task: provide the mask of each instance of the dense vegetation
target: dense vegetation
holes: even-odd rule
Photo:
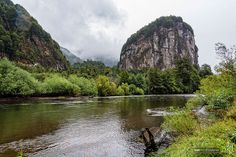
[[[164,118],[165,120],[162,127],[169,131],[175,138],[175,142],[169,147],[159,156],[164,157],[232,157],[236,157],[236,104],[235,100],[236,96],[236,59],[235,48],[227,49],[224,44],[218,43],[216,46],[216,51],[223,61],[217,66],[218,75],[204,76],[200,84],[200,89],[195,93],[199,94],[189,100],[185,108],[175,109],[176,115],[172,116],[168,116]],[[195,114],[193,109],[201,107],[205,107],[207,112],[206,116],[198,116]],[[208,75],[210,74],[208,66],[204,65],[205,72],[201,73]]]
[[[163,71],[156,69],[149,69],[126,71],[113,67],[106,67],[103,63],[89,60],[75,65],[75,67],[63,72],[59,72],[55,70],[49,70],[44,68],[23,66],[22,64],[16,64],[6,59],[2,59],[0,62],[0,88],[1,90],[0,97],[13,96],[57,96],[61,95],[68,96],[80,96],[78,95],[87,96],[113,96],[155,94],[171,94],[192,93],[197,90],[200,80],[200,72],[203,78],[212,73],[210,69],[210,73],[206,73],[204,68],[200,69],[191,65],[189,61],[185,59],[178,61],[176,68]]]
[[[194,34],[194,32],[190,25],[186,24],[188,23],[183,22],[183,19],[181,17],[171,16],[164,16],[157,19],[153,22],[152,22],[146,26],[145,26],[138,31],[132,35],[131,36],[124,45],[122,49],[122,51],[129,45],[133,43],[137,42],[137,41],[140,37],[144,37],[144,38],[148,37],[154,33],[152,32],[154,32],[162,27],[166,28],[170,28],[176,26],[178,22],[183,23],[183,27],[184,27],[190,31]]]

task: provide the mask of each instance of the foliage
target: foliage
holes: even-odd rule
[[[208,96],[207,100],[208,106],[209,108],[214,109],[226,109],[230,107],[233,101],[233,97],[232,94],[231,94],[228,92],[224,90],[220,90],[222,91],[219,91],[210,96]]]
[[[162,77],[161,71],[157,69],[150,69],[148,75],[149,93],[156,94],[160,94],[165,93],[166,89],[164,85],[163,84],[164,81]]]
[[[2,59],[1,61],[0,59],[0,96],[23,96],[32,95],[35,93],[38,83],[31,75],[31,74],[26,71],[21,69],[17,67],[6,59]]]
[[[221,64],[220,62],[219,66],[215,69],[222,74],[225,74],[230,75],[236,77],[236,46],[234,46],[229,49],[226,48],[225,44],[221,43],[216,43],[215,45],[215,49],[216,53],[220,58],[221,60]]]
[[[203,64],[200,68],[199,74],[201,78],[207,78],[205,77],[213,75],[213,73],[211,69],[210,65],[206,64]]]
[[[129,86],[129,94],[134,95],[144,95],[144,92],[141,88],[137,87],[133,84],[132,84],[130,85]]]
[[[233,80],[231,76],[223,74],[224,75],[216,75],[210,76],[202,80],[201,81],[200,89],[199,93],[200,93],[207,96],[211,96],[215,91],[228,90],[232,91],[233,90],[232,88],[232,84]]]
[[[231,118],[235,120],[236,120],[236,103],[234,103],[227,113],[226,116],[227,118]]]
[[[116,89],[117,87],[115,83],[114,82],[110,82],[109,78],[105,76],[100,75],[96,80],[96,82],[98,90],[98,95],[101,96],[111,96],[116,95]]]
[[[188,100],[186,104],[186,108],[189,110],[191,110],[197,107],[201,107],[201,106],[205,105],[205,101],[204,96],[200,95],[196,95],[198,96],[193,97]]]
[[[80,88],[80,95],[85,96],[96,96],[97,94],[97,89],[96,82],[92,79],[87,79],[83,77],[78,77],[75,75],[70,75],[68,79],[70,82],[76,85]]]
[[[125,94],[124,90],[119,86],[119,88],[118,86],[116,93],[117,91],[116,95],[117,93],[117,96],[124,96]]]
[[[142,89],[138,87],[137,87],[134,94],[137,95],[144,95],[144,93],[143,89]]]
[[[124,95],[130,95],[130,91],[129,86],[127,83],[123,83],[120,87],[123,89],[124,93]]]
[[[177,60],[176,73],[177,76],[176,76],[181,88],[184,93],[192,93],[197,90],[200,82],[200,77],[198,71],[191,63],[188,59]]]
[[[234,143],[236,144],[236,130],[235,132],[229,135],[230,140]]]
[[[88,60],[81,63],[78,63],[74,65],[75,69],[77,69],[80,75],[80,76],[88,78],[94,78],[98,76],[99,75],[105,75],[107,73],[107,69],[104,63],[103,63],[99,61]]]
[[[201,82],[200,89],[197,93],[201,94],[189,100],[185,108],[190,111],[196,106],[203,105],[201,104],[207,105],[211,112],[216,116],[219,112],[223,112],[222,116],[217,119],[209,124],[201,126],[196,128],[192,135],[188,134],[179,138],[160,155],[163,157],[210,157],[214,156],[234,157],[236,153],[236,133],[235,135],[236,127],[236,108],[234,100],[236,91],[236,84],[235,73],[236,69],[235,64],[235,48],[227,49],[225,45],[221,43],[216,43],[216,51],[219,57],[220,56],[222,60],[219,66],[217,67],[218,75],[208,75],[210,70],[209,66],[206,66],[200,69],[200,75],[204,78]],[[168,118],[165,118],[164,126],[168,126],[167,124],[171,122],[175,124],[177,122],[168,120]],[[183,120],[180,126],[186,123],[186,120]],[[212,151],[213,148],[216,151]],[[166,128],[171,128],[170,126]]]
[[[70,96],[77,95],[80,93],[80,89],[77,85],[73,84],[65,78],[59,75],[54,74],[49,77],[45,79],[45,81],[41,84],[40,89],[40,93],[44,94],[43,95],[57,96],[72,95]]]
[[[218,122],[215,124],[205,129],[196,131],[193,135],[180,138],[172,145],[165,150],[161,157],[200,157],[205,156],[203,157],[219,156],[230,157],[234,157],[236,153],[236,146],[231,140],[229,137],[234,132],[232,131],[236,129],[236,122],[231,120],[227,120],[227,121]],[[209,149],[216,149],[216,151],[209,151]],[[200,151],[196,151],[199,150],[200,148]]]
[[[194,130],[198,127],[198,125],[197,121],[190,112],[186,111],[175,111],[177,112],[173,115],[168,116],[164,117],[164,122],[162,126],[164,128],[171,132],[175,135],[187,135],[192,134]]]

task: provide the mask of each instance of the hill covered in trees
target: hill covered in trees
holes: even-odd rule
[[[0,3],[0,58],[6,57],[10,59],[9,60],[13,61],[29,66],[41,66],[46,68],[50,68],[59,70],[68,68],[69,64],[62,53],[58,44],[51,38],[50,34],[43,30],[43,29],[33,17],[21,6],[17,4],[16,5],[10,0],[1,0]]]

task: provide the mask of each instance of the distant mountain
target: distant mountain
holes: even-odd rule
[[[117,59],[110,57],[102,56],[98,56],[100,57],[96,57],[92,60],[97,61],[99,61],[103,63],[107,66],[112,67],[113,66],[117,66],[118,62],[118,59]]]
[[[69,63],[63,55],[57,42],[55,42],[47,32],[43,30],[43,29],[33,17],[21,6],[17,4],[16,5],[10,0],[0,0],[0,58],[6,57],[10,60],[24,64],[29,66],[40,65],[46,68],[51,68],[59,70],[66,69],[69,67]]]
[[[76,64],[77,63],[81,63],[84,61],[77,56],[71,52],[67,49],[62,47],[60,47],[60,49],[66,58],[70,63],[72,65]]]
[[[175,67],[177,60],[181,59],[186,58],[191,61],[192,64],[198,65],[198,49],[195,43],[194,34],[193,30],[189,24],[185,23],[181,17],[171,16],[167,16],[165,17],[161,17],[146,26],[142,28],[130,37],[124,45],[122,51],[120,57],[119,67],[125,69],[137,69],[149,67],[154,68],[158,68],[163,70]]]

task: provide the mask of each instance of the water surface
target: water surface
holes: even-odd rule
[[[42,157],[134,157],[142,157],[144,153],[144,145],[138,141],[138,137],[142,128],[151,127],[159,127],[163,121],[163,117],[151,116],[147,114],[147,109],[162,108],[173,106],[183,106],[189,96],[146,96],[136,97],[121,97],[95,98],[91,99],[87,98],[48,99],[42,100],[0,101],[0,157],[15,157],[17,153],[22,148],[23,152],[25,156]]]

